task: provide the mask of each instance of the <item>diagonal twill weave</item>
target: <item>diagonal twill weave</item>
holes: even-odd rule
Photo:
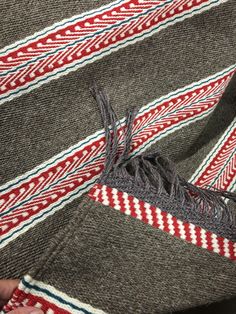
[[[0,246],[1,248],[36,224],[55,212],[89,189],[103,170],[105,146],[105,140],[103,131],[98,131],[97,133],[82,141],[75,146],[48,161],[0,188]],[[235,70],[235,65],[213,76],[171,93],[142,108],[134,122],[132,146],[132,154],[135,155],[143,151],[154,142],[172,132],[192,122],[202,118],[210,113],[214,109],[233,74]],[[122,119],[119,134],[122,143],[124,119]]]
[[[90,198],[103,204],[111,207],[125,214],[142,221],[147,224],[166,232],[174,236],[198,246],[223,256],[235,261],[236,259],[236,243],[225,238],[218,236],[212,232],[195,225],[186,221],[181,221],[169,213],[164,211],[127,193],[101,184],[97,184],[90,190],[89,194]]]
[[[236,64],[234,58],[233,19],[236,12],[232,0],[115,0],[68,2],[44,1],[34,5],[11,1],[7,4],[5,17],[2,21],[2,47],[0,51],[0,110],[2,117],[2,175],[0,179],[0,264],[5,265],[0,271],[3,277],[21,279],[12,297],[0,313],[5,314],[29,305],[49,314],[112,314],[164,313],[180,311],[234,297],[236,281],[236,218],[234,214],[236,167],[236,121],[232,122],[234,111],[233,105]]]
[[[109,5],[85,14],[66,20],[28,38],[0,51],[0,104],[35,88],[52,79],[57,78],[105,56],[119,49],[142,39],[166,27],[184,19],[227,1],[225,0],[164,0],[158,1],[136,0],[122,0],[113,2]]]

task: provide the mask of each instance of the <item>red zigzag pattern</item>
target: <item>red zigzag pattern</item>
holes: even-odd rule
[[[60,208],[91,186],[102,170],[104,161],[105,139],[103,135],[98,135],[94,140],[90,140],[88,144],[81,147],[70,154],[67,158],[62,158],[51,166],[33,176],[19,184],[14,183],[13,187],[7,190],[0,195],[0,216],[2,216],[0,222],[0,245],[6,245],[12,238],[13,232],[22,232],[21,228],[25,226],[30,229],[29,221],[42,215],[47,215]],[[234,72],[234,69],[229,72],[221,77],[196,87],[189,88],[188,91],[176,93],[176,96],[168,96],[163,100],[158,103],[154,103],[141,110],[134,123],[133,134],[133,145],[132,147],[133,155],[144,149],[163,134],[166,134],[177,128],[210,112],[217,104],[227,84]],[[119,131],[121,138],[123,133],[121,128]]]
[[[219,146],[216,150],[215,148],[212,151],[203,163],[202,169],[197,171],[192,180],[196,185],[201,186],[209,186],[220,189],[227,190],[229,189],[231,184],[235,181],[236,171],[236,121],[234,121],[226,131],[220,140],[215,146],[216,147]]]
[[[59,28],[54,31],[49,31],[44,35],[38,35],[35,39],[30,41],[26,44],[19,44],[16,48],[11,50],[0,57],[0,94],[0,102],[3,102],[40,85],[53,78],[66,74],[76,68],[92,62],[106,54],[123,46],[131,43],[148,33],[158,25],[167,25],[166,20],[170,23],[175,23],[175,17],[184,16],[196,9],[196,14],[201,8],[205,9],[212,6],[216,5],[221,1],[203,0],[183,0],[163,1],[129,0],[112,6],[110,9],[104,9],[102,13],[96,13],[92,14],[88,17],[81,18],[77,17],[75,22],[67,22],[66,26]]]
[[[109,206],[125,214],[142,221],[147,224],[166,232],[174,236],[182,239],[195,245],[216,253],[235,261],[236,259],[236,243],[233,242],[225,238],[217,236],[217,235],[200,227],[188,222],[183,222],[170,214],[155,207],[126,193],[104,185],[97,184],[89,191],[89,197],[96,201],[100,202],[105,205]]]

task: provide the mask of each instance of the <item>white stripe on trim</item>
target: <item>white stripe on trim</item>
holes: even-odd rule
[[[48,170],[52,166],[65,159],[65,155],[67,157],[72,156],[75,151],[84,147],[88,145],[93,142],[93,139],[101,139],[104,133],[104,130],[100,130],[87,137],[76,144],[56,155],[32,169],[12,180],[6,183],[0,187],[0,192],[6,193],[14,184],[14,188],[15,188],[22,184],[25,180],[29,180],[40,173],[40,172]],[[143,113],[147,112],[153,108],[157,105],[173,97],[183,93],[188,90],[190,90],[194,88],[203,86],[206,82],[210,82],[219,77],[219,78],[224,74],[232,71],[236,69],[236,63],[227,68],[213,75],[207,77],[199,81],[196,81],[182,88],[176,90],[165,95],[142,107],[139,112],[138,117],[142,115]],[[123,126],[126,118],[120,119],[121,126]],[[169,134],[175,131],[170,131]]]
[[[63,300],[76,306],[77,307],[84,309],[88,311],[93,314],[106,314],[103,310],[97,309],[88,304],[81,302],[77,299],[71,297],[65,293],[61,291],[50,285],[44,283],[40,281],[34,280],[30,275],[26,275],[25,277],[24,275],[24,280],[31,285],[39,288],[43,290],[46,290],[62,299]],[[68,304],[64,304],[60,302],[55,298],[42,291],[38,291],[34,288],[28,289],[21,281],[18,288],[26,293],[29,293],[35,296],[40,297],[53,304],[72,313],[78,313]]]
[[[198,8],[193,8],[186,12],[185,11],[175,15],[173,18],[169,18],[165,24],[156,25],[152,27],[147,30],[143,30],[143,32],[137,36],[135,35],[131,37],[125,41],[118,44],[111,44],[108,48],[104,48],[100,51],[89,55],[89,59],[87,56],[81,59],[61,67],[51,72],[46,74],[42,77],[39,77],[32,81],[26,84],[22,87],[17,87],[13,91],[11,90],[4,94],[0,100],[0,104],[13,99],[31,91],[36,88],[46,83],[63,76],[84,66],[102,58],[122,48],[126,47],[139,41],[149,37],[163,29],[178,22],[182,21],[187,18],[191,17],[196,14],[199,14],[203,12],[221,4],[229,0],[212,0],[207,3],[200,4]]]

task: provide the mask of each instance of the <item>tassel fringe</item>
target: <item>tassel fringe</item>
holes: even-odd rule
[[[174,163],[157,151],[153,153],[139,155],[131,158],[129,154],[131,149],[132,139],[132,131],[135,118],[139,111],[135,108],[130,109],[127,114],[124,130],[124,143],[122,148],[120,144],[118,132],[119,121],[114,111],[111,106],[107,94],[95,85],[91,88],[91,92],[99,107],[101,114],[105,130],[106,144],[106,157],[104,170],[98,182],[127,192],[154,205],[163,206],[162,210],[170,211],[178,217],[200,225],[226,236],[231,239],[236,239],[236,214],[229,207],[225,201],[227,199],[236,202],[236,194],[230,192],[213,189],[203,188],[198,187],[188,182],[183,178],[177,174]]]

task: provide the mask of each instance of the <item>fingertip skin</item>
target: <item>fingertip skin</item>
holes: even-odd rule
[[[12,280],[0,280],[0,300],[9,300],[11,297],[14,291],[17,287],[20,281],[16,279]]]
[[[14,291],[17,287],[20,281],[16,279],[17,280],[0,280],[0,306],[6,303],[11,298]],[[34,307],[20,307],[16,309],[7,313],[11,314],[43,314],[43,311]]]

